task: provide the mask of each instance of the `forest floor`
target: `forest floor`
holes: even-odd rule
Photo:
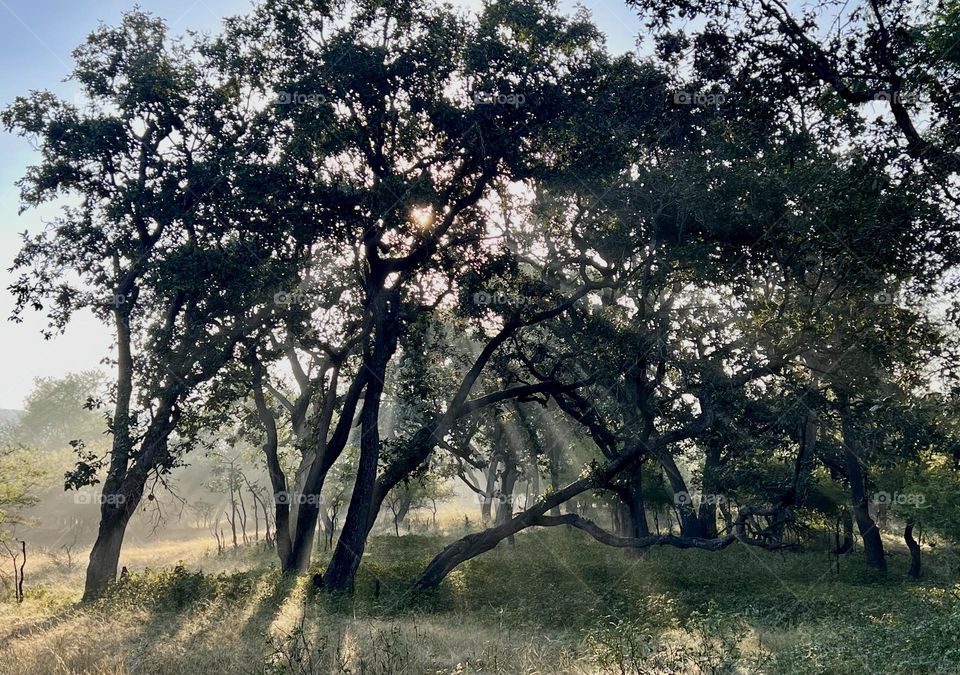
[[[845,673],[960,672],[960,589],[956,556],[944,550],[925,551],[924,579],[917,583],[906,579],[907,553],[890,539],[890,574],[878,579],[862,565],[860,551],[841,559],[838,574],[835,558],[824,553],[771,553],[736,545],[720,553],[662,548],[639,554],[607,548],[574,531],[532,530],[457,569],[436,592],[413,596],[408,585],[449,537],[414,535],[373,537],[351,599],[315,594],[306,579],[283,578],[270,552],[256,544],[217,556],[206,539],[155,543],[149,547],[124,549],[123,562],[132,572],[107,598],[93,605],[78,607],[84,559],[71,565],[36,553],[28,562],[25,603],[0,602],[0,673],[185,673],[410,674],[469,673]]]

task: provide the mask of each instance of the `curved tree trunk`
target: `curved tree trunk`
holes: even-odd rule
[[[532,507],[501,524],[478,533],[467,535],[444,548],[432,561],[414,584],[416,588],[431,588],[436,586],[454,569],[461,563],[496,547],[500,542],[534,523],[541,516],[556,506],[591,488],[592,484],[589,479],[583,478],[572,483],[562,490],[552,494]]]
[[[912,520],[908,520],[904,529],[904,539],[910,553],[911,562],[908,574],[915,579],[919,579],[921,575],[921,550],[918,542],[914,539],[913,534],[914,524]]]
[[[661,545],[666,545],[681,548],[696,548],[712,551],[722,550],[737,540],[750,545],[773,549],[788,548],[783,546],[769,544],[761,539],[756,539],[747,534],[744,524],[750,517],[775,515],[776,510],[745,507],[740,511],[735,532],[720,538],[706,538],[669,535],[653,535],[645,537],[623,537],[606,532],[591,521],[574,514],[567,514],[557,517],[544,515],[552,506],[552,502],[546,509],[539,505],[520,514],[504,525],[464,537],[450,545],[435,557],[413,585],[414,589],[429,589],[438,586],[448,574],[460,564],[493,548],[506,537],[530,526],[550,526],[569,525],[585,531],[600,542],[614,547],[640,549]],[[575,495],[568,494],[567,490],[574,489],[575,483],[564,490],[564,501]]]
[[[648,454],[652,449],[644,443],[639,443],[612,461],[598,475],[581,477],[560,490],[551,493],[505,523],[478,533],[469,534],[445,547],[432,561],[414,584],[415,588],[429,588],[437,586],[457,565],[497,546],[500,541],[534,524],[542,515],[597,485],[605,484],[634,462],[643,454]],[[714,420],[712,410],[706,409],[700,418],[683,431],[672,434],[671,438],[660,440],[661,447],[705,428]]]
[[[887,568],[880,531],[870,515],[866,491],[866,482],[865,471],[861,463],[862,450],[855,436],[855,431],[848,415],[844,414],[842,418],[842,425],[844,456],[847,474],[851,487],[852,509],[863,543],[867,564],[878,571],[885,572]]]

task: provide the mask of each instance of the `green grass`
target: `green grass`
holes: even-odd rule
[[[842,559],[838,575],[833,558],[821,553],[771,553],[736,545],[720,553],[662,548],[640,554],[603,547],[575,531],[533,530],[459,567],[435,592],[411,594],[409,584],[447,540],[438,536],[373,537],[351,598],[315,593],[307,580],[281,576],[269,552],[246,550],[223,557],[198,557],[183,566],[133,572],[103,600],[90,607],[74,607],[61,589],[33,587],[24,606],[0,605],[0,672],[36,673],[213,672],[285,673],[648,672],[754,672],[789,673],[960,672],[960,599],[951,552],[925,553],[926,577],[918,583],[906,579],[906,554],[894,548],[887,577],[878,578],[864,567],[857,553]]]

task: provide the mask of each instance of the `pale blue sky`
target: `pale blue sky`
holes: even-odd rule
[[[135,2],[116,0],[0,0],[0,107],[6,106],[14,97],[35,89],[47,89],[72,98],[75,88],[66,80],[71,70],[70,52],[101,22],[116,24],[122,13],[137,6],[165,18],[173,34],[189,30],[217,31],[222,17],[247,11],[252,5],[251,0],[142,0]],[[6,321],[14,302],[7,289],[12,277],[7,271],[19,245],[18,232],[35,231],[54,214],[50,209],[19,214],[19,195],[14,183],[35,160],[35,153],[25,140],[0,132],[0,374],[0,408],[20,408],[36,377],[61,375],[66,372],[94,368],[109,353],[110,333],[90,316],[77,316],[65,335],[45,343],[39,333],[44,321],[40,315],[30,315],[21,325]],[[641,24],[621,0],[607,0],[576,3],[565,0],[561,4],[566,11],[581,3],[590,10],[596,23],[606,34],[611,52],[631,51]],[[468,7],[479,7],[478,0],[459,0],[453,4]]]

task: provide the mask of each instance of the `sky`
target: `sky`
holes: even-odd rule
[[[72,99],[76,89],[67,79],[72,68],[71,53],[99,23],[117,24],[123,12],[138,6],[165,19],[172,35],[189,30],[216,32],[223,17],[246,12],[252,5],[251,0],[141,0],[137,2],[113,0],[0,0],[0,108],[5,107],[17,96],[42,88]],[[35,378],[61,376],[66,373],[103,367],[101,361],[110,355],[110,330],[88,314],[77,314],[63,335],[46,342],[42,337],[43,315],[27,314],[21,324],[7,321],[15,302],[8,288],[14,277],[8,270],[19,247],[19,232],[36,232],[57,214],[53,207],[20,213],[19,189],[14,184],[38,158],[28,141],[0,130],[0,409],[21,409]],[[561,7],[572,12],[576,3],[591,11],[594,21],[607,36],[609,50],[616,53],[633,50],[640,23],[635,14],[619,0],[593,0],[577,3],[562,0]],[[470,8],[479,7],[479,0],[460,0],[454,4]]]

